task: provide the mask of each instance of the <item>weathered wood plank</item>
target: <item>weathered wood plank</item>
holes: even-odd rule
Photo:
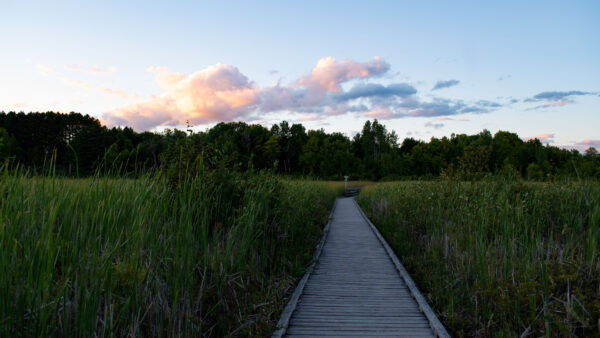
[[[389,247],[382,244],[380,235],[371,229],[371,224],[351,197],[337,200],[329,222],[326,240],[320,244],[316,264],[312,265],[304,279],[300,293],[293,302],[293,309],[287,308],[285,326],[273,335],[300,336],[379,336],[398,337],[402,336],[419,337],[443,336],[446,331],[432,325],[430,318],[423,313],[422,299],[416,299],[413,291],[407,284],[395,264],[396,257],[390,257]]]

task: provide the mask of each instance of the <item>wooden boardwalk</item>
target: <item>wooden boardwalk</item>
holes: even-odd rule
[[[435,316],[391,249],[360,209],[353,198],[342,198],[337,200],[332,213],[332,218],[327,226],[322,240],[315,253],[316,263],[311,266],[299,285],[283,313],[279,325],[280,329],[274,333],[274,337],[283,336],[384,336],[389,337],[396,336],[417,337],[448,336],[447,332]]]

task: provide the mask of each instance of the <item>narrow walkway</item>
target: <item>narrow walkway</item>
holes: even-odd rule
[[[383,244],[362,213],[353,198],[343,198],[337,200],[329,230],[317,263],[312,272],[307,273],[308,277],[304,285],[301,281],[299,298],[290,311],[291,315],[286,329],[279,331],[287,336],[386,336],[435,337],[430,320],[422,311],[412,292],[401,275],[393,258],[389,256],[387,244]]]

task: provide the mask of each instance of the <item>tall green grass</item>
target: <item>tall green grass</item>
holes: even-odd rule
[[[174,188],[159,176],[147,176],[137,179],[29,177],[5,172],[0,182],[0,336],[184,336],[267,335],[273,330],[284,302],[284,295],[291,290],[308,263],[335,197],[335,191],[320,182],[285,181],[268,174],[245,175],[224,171],[206,172],[189,178]]]
[[[458,336],[572,336],[600,336],[600,185],[596,182],[533,183],[497,179],[474,183],[449,181],[386,183],[366,187],[358,198],[358,202],[397,252],[446,325]]]

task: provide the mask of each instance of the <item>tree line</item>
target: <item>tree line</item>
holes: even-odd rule
[[[351,138],[339,132],[327,133],[323,129],[308,130],[301,124],[290,124],[284,121],[269,128],[259,125],[240,122],[220,123],[202,132],[168,129],[162,132],[135,132],[132,128],[106,127],[93,117],[76,113],[63,114],[54,112],[32,113],[0,112],[0,161],[6,165],[19,166],[35,174],[52,167],[57,174],[68,176],[87,176],[99,173],[134,175],[163,168],[183,159],[199,159],[207,165],[226,167],[240,172],[268,170],[287,175],[306,175],[324,179],[340,179],[346,175],[354,179],[385,180],[431,178],[442,176],[471,180],[492,174],[507,175],[535,180],[545,180],[564,177],[600,178],[600,157],[593,147],[583,153],[542,144],[538,139],[522,140],[517,134],[500,130],[493,135],[487,130],[475,135],[453,134],[449,137],[431,138],[429,142],[408,138],[400,140],[394,131],[390,131],[377,120],[366,121],[361,132]]]

